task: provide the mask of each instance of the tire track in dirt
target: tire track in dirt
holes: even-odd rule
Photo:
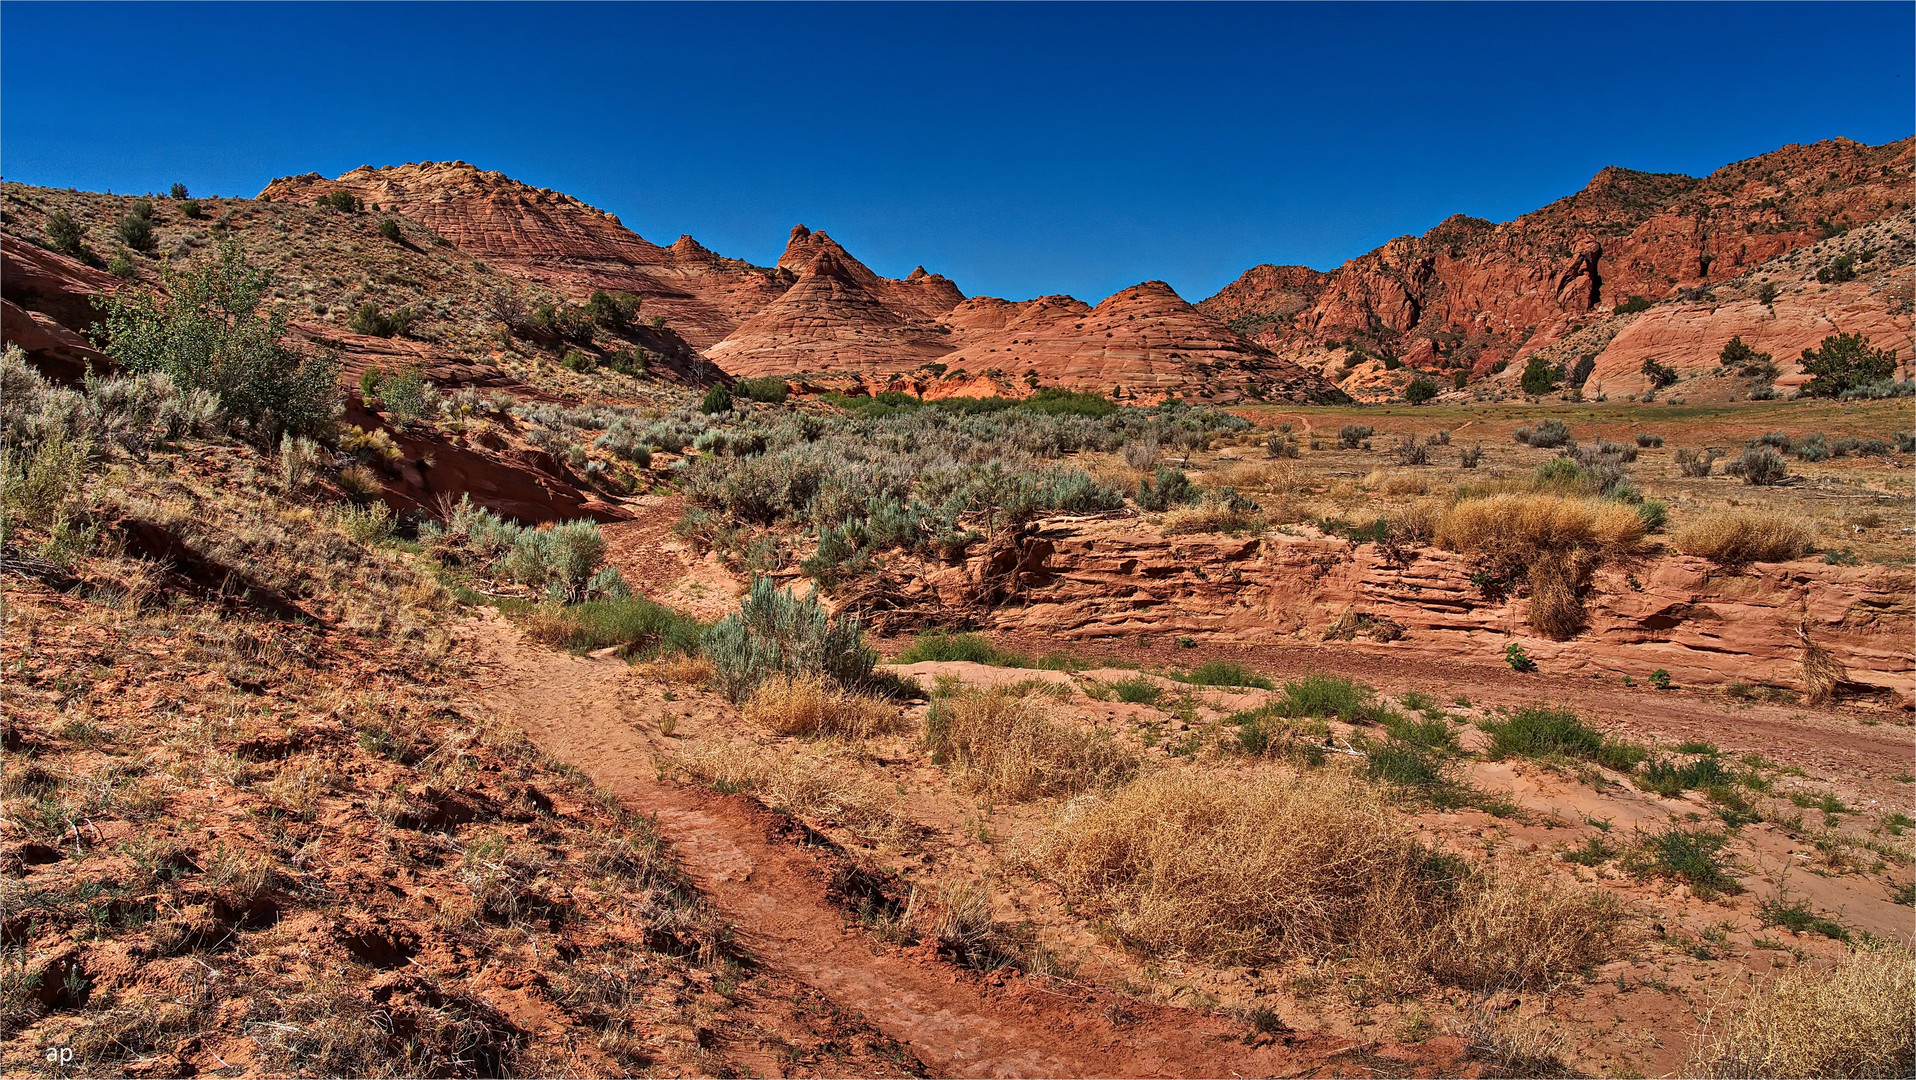
[[[634,676],[622,661],[584,659],[528,645],[504,618],[488,614],[462,632],[479,677],[476,696],[497,715],[518,724],[540,749],[581,770],[635,811],[654,815],[677,860],[760,964],[807,984],[910,1049],[933,1074],[954,1076],[1267,1076],[1368,1075],[1373,1064],[1394,1075],[1456,1073],[1462,1046],[1422,1045],[1410,1054],[1320,1035],[1294,1035],[1282,1041],[1250,1046],[1248,1026],[1221,1016],[1147,1004],[1089,989],[1056,990],[1016,976],[1000,987],[944,963],[884,947],[853,927],[826,897],[827,874],[802,848],[770,838],[768,814],[745,798],[718,796],[659,780],[653,760],[660,749],[642,707],[626,693]]]

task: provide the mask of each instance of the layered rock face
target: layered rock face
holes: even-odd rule
[[[644,317],[663,316],[685,341],[700,349],[716,342],[787,289],[793,280],[791,273],[718,256],[685,236],[668,248],[651,243],[623,226],[616,217],[562,193],[534,187],[461,162],[428,162],[389,167],[361,167],[330,181],[314,173],[275,180],[262,191],[260,199],[306,201],[343,189],[369,204],[399,212],[422,222],[463,250],[518,278],[545,286],[576,301],[594,289],[621,290],[642,297]]]
[[[50,376],[74,383],[84,377],[89,365],[104,369],[108,363],[85,335],[100,317],[92,302],[96,296],[114,291],[120,280],[65,256],[10,238],[0,250],[0,334],[6,342],[18,345]]]
[[[796,278],[790,288],[705,352],[707,357],[735,375],[749,376],[809,372],[873,374],[907,371],[936,359],[949,349],[947,330],[937,320],[965,297],[950,280],[918,269],[905,280],[881,278],[823,232],[814,232],[801,224],[794,229],[777,269]]]
[[[1242,338],[1219,320],[1188,304],[1164,282],[1147,282],[1116,293],[1093,308],[1069,297],[1046,297],[1020,303],[978,299],[959,306],[949,315],[956,347],[939,361],[948,366],[947,379],[996,372],[1011,379],[1148,400],[1175,394],[1221,401],[1277,399],[1328,403],[1342,396],[1323,379]]]
[[[1842,139],[1786,148],[1720,169],[1702,179],[1606,167],[1582,191],[1503,224],[1455,215],[1422,236],[1400,238],[1331,272],[1313,297],[1305,286],[1277,287],[1275,267],[1258,267],[1200,306],[1234,320],[1268,319],[1260,341],[1277,348],[1355,337],[1415,365],[1485,371],[1498,359],[1511,359],[1548,344],[1634,296],[1654,303],[1731,279],[1774,257],[1810,245],[1837,229],[1857,227],[1909,208],[1914,139],[1874,147]]]
[[[1645,674],[1661,667],[1681,684],[1772,683],[1800,689],[1804,635],[1846,667],[1851,692],[1886,692],[1907,700],[1916,688],[1908,597],[1916,584],[1908,570],[1879,567],[1838,568],[1818,562],[1760,564],[1729,571],[1695,557],[1668,555],[1625,569],[1598,571],[1583,599],[1589,625],[1568,641],[1555,641],[1528,630],[1526,596],[1488,597],[1471,579],[1472,561],[1453,553],[1420,549],[1400,563],[1384,547],[1319,536],[1168,536],[1134,518],[1045,522],[1021,541],[1011,596],[982,616],[995,628],[1077,639],[1203,634],[1216,643],[1304,644],[1349,637],[1392,655],[1501,663],[1504,645],[1515,641],[1552,673]],[[943,568],[899,591],[906,603],[918,597],[945,611],[967,611],[986,561],[975,557],[970,566]]]

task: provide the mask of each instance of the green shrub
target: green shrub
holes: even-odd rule
[[[596,368],[598,362],[590,355],[576,349],[570,349],[561,357],[560,364],[573,372],[588,373]]]
[[[204,217],[204,210],[200,201],[195,199],[185,199],[181,206],[182,215],[187,219],[198,220]]]
[[[1532,672],[1537,670],[1537,665],[1522,646],[1514,641],[1506,645],[1504,649],[1504,658],[1513,670],[1520,672]]]
[[[1649,377],[1653,389],[1661,389],[1675,383],[1679,377],[1675,369],[1652,358],[1646,358],[1641,367],[1641,373]]]
[[[624,594],[626,590],[622,582],[599,576],[607,546],[597,523],[586,518],[545,528],[519,530],[512,536],[511,547],[500,564],[502,571],[514,581],[540,591],[552,599],[568,602],[584,600],[596,590]]]
[[[330,208],[343,213],[353,213],[363,210],[363,203],[349,191],[341,189],[316,197],[315,204],[322,208]]]
[[[349,320],[349,328],[355,333],[388,338],[407,335],[415,315],[409,306],[400,306],[390,315],[383,314],[375,303],[368,301],[360,305]]]
[[[1806,900],[1791,901],[1781,895],[1759,903],[1758,916],[1763,925],[1781,927],[1796,933],[1814,932],[1831,939],[1846,941],[1850,940],[1850,933],[1836,921],[1818,915]]]
[[[1374,434],[1374,428],[1369,425],[1360,425],[1350,424],[1341,427],[1338,434],[1339,448],[1347,450],[1359,448],[1365,440],[1370,439]]]
[[[1639,295],[1629,295],[1625,301],[1614,306],[1613,315],[1624,315],[1648,310],[1652,305],[1651,301]]]
[[[170,197],[175,200],[186,200],[188,197],[188,189],[186,185],[182,183],[176,182],[170,186]]]
[[[548,616],[552,623],[546,638],[553,644],[581,652],[617,646],[624,655],[635,656],[675,653],[697,654],[703,629],[696,620],[650,600],[634,596],[589,600],[559,608]]]
[[[638,377],[647,373],[649,364],[644,348],[620,347],[607,354],[603,359],[604,366],[627,376]]]
[[[754,379],[749,378],[736,380],[734,386],[737,396],[756,402],[773,403],[782,403],[788,398],[789,386],[785,380],[774,377]]]
[[[1647,678],[1653,688],[1660,690],[1667,690],[1672,688],[1673,684],[1671,674],[1665,669],[1658,668],[1652,671]]]
[[[1157,469],[1153,478],[1141,479],[1136,498],[1139,508],[1151,512],[1161,512],[1182,504],[1196,503],[1203,495],[1202,489],[1191,483],[1183,471],[1169,466],[1163,466]]]
[[[1634,437],[1634,441],[1638,447],[1645,448],[1660,447],[1664,445],[1664,438],[1660,435],[1644,432],[1637,432]]]
[[[84,254],[84,229],[66,210],[57,208],[48,212],[45,220],[44,231],[52,250],[79,258]]]
[[[1314,674],[1285,682],[1281,697],[1271,705],[1273,709],[1284,716],[1334,718],[1350,723],[1359,723],[1397,720],[1397,714],[1378,701],[1372,688],[1340,676]]]
[[[1644,751],[1636,745],[1607,737],[1584,724],[1579,716],[1570,709],[1534,704],[1520,709],[1501,722],[1487,722],[1480,724],[1492,737],[1486,753],[1492,760],[1512,756],[1540,757],[1557,756],[1596,761],[1609,767],[1628,769],[1642,758]]]
[[[401,232],[397,222],[390,218],[385,218],[380,221],[377,228],[379,235],[388,240],[396,243],[401,241]]]
[[[1117,413],[1119,406],[1101,394],[1048,387],[1037,391],[1019,403],[1017,407],[1051,416],[1105,417]]]
[[[1803,369],[1813,377],[1802,389],[1807,396],[1835,397],[1855,388],[1888,380],[1893,376],[1897,365],[1897,351],[1893,348],[1871,349],[1869,337],[1855,334],[1835,334],[1824,337],[1817,350],[1804,349],[1802,355]]]
[[[944,630],[930,630],[917,635],[913,642],[894,662],[901,664],[928,662],[971,662],[993,666],[1021,668],[1031,666],[1022,654],[998,648],[982,635],[971,633],[954,634]]]
[[[381,372],[382,379],[378,385],[376,396],[392,419],[401,422],[420,419],[431,419],[437,417],[440,407],[439,393],[424,377],[418,368],[408,367],[387,377]],[[362,396],[364,391],[364,384],[362,380]]]
[[[1520,427],[1513,432],[1513,438],[1516,442],[1538,448],[1553,449],[1576,445],[1568,426],[1560,420],[1550,419],[1544,421],[1534,429],[1528,426]]]
[[[1412,379],[1404,391],[1405,400],[1412,405],[1419,405],[1429,401],[1436,397],[1439,391],[1435,383],[1421,375]]]
[[[1557,384],[1558,374],[1556,368],[1539,355],[1533,355],[1527,362],[1525,368],[1520,377],[1521,388],[1526,394],[1539,395],[1549,392]]]
[[[1740,477],[1746,485],[1759,486],[1772,486],[1787,478],[1789,470],[1787,463],[1783,456],[1770,446],[1756,446],[1745,449],[1739,457],[1726,467],[1725,474]]]
[[[733,406],[733,397],[724,387],[715,385],[708,390],[701,401],[700,411],[708,415],[713,415],[729,411]]]
[[[153,228],[150,216],[129,213],[121,218],[116,226],[116,237],[129,248],[144,254],[150,253],[158,247],[158,238]]]
[[[1152,679],[1141,674],[1109,684],[1110,688],[1119,701],[1135,704],[1157,705],[1163,697],[1163,687]]]
[[[1200,664],[1184,674],[1172,676],[1180,681],[1199,686],[1248,687],[1269,690],[1274,688],[1270,680],[1239,664],[1214,660]]]
[[[258,312],[270,284],[270,276],[246,263],[236,243],[222,240],[213,258],[179,270],[163,270],[168,297],[146,290],[133,295],[127,290],[96,301],[105,313],[105,351],[128,372],[165,372],[181,390],[202,389],[217,396],[221,413],[260,446],[276,446],[282,433],[322,437],[330,433],[340,406],[336,361],[287,344],[286,313],[280,306],[263,316]]]
[[[137,278],[138,273],[136,265],[128,252],[121,248],[109,259],[107,267],[109,273],[124,280],[133,280]]]
[[[585,315],[596,325],[616,332],[624,330],[637,316],[641,306],[641,299],[633,294],[621,291],[607,292],[603,290],[593,290],[585,306]]]
[[[1673,823],[1642,838],[1637,851],[1632,853],[1629,864],[1635,872],[1652,876],[1676,878],[1687,882],[1698,896],[1707,899],[1719,893],[1736,891],[1738,884],[1725,867],[1721,854],[1729,839],[1726,833],[1707,829],[1687,830]]]
[[[859,620],[854,616],[830,617],[815,594],[798,599],[769,578],[755,578],[738,611],[715,624],[704,635],[705,650],[715,664],[719,688],[733,701],[741,700],[770,674],[823,674],[848,687],[868,680],[878,655],[866,642]]]

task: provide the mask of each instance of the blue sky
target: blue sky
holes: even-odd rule
[[[1062,291],[1093,301],[1140,280],[1161,278],[1196,301],[1260,261],[1332,267],[1399,234],[1421,232],[1454,211],[1502,221],[1580,188],[1603,165],[1695,174],[1787,144],[1840,136],[1881,144],[1916,130],[1916,4],[1313,5],[508,5],[79,5],[0,3],[0,170],[11,181],[121,191],[163,190],[177,179],[199,193],[254,195],[273,176],[420,160],[465,160],[608,208],[645,237],[666,244],[685,231],[721,253],[771,263],[795,222],[828,231],[882,274],[900,276],[918,264],[953,277],[966,292],[1019,298]]]

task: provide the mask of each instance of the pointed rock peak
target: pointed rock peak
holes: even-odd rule
[[[801,225],[794,229],[786,250],[777,263],[779,267],[803,273],[827,273],[850,280],[870,283],[877,280],[877,275],[848,253],[824,231],[812,231]],[[822,270],[817,267],[822,256],[830,256],[830,260]]]
[[[1154,280],[1138,284],[1114,294],[1097,306],[1101,308],[1112,305],[1140,302],[1170,302],[1181,306],[1187,303],[1166,282]]]
[[[917,281],[925,278],[929,276],[923,265],[918,265],[907,276],[904,280],[909,281]]]
[[[683,234],[672,244],[670,249],[674,255],[683,258],[708,258],[715,257],[714,253],[700,245],[690,234]]]

